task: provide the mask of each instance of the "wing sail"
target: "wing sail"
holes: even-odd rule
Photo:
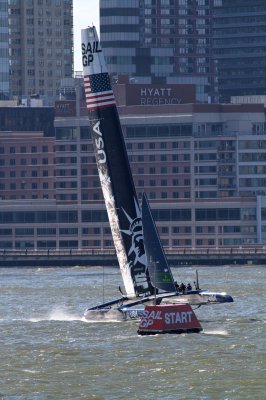
[[[96,160],[105,203],[117,256],[126,292],[128,297],[134,297],[138,295],[151,295],[154,290],[150,282],[149,272],[147,268],[147,260],[143,243],[141,213],[136,194],[118,114],[109,76],[101,47],[95,27],[89,27],[82,31],[82,56],[86,101],[89,117],[89,121]]]
[[[151,281],[154,287],[163,291],[168,292],[174,292],[176,291],[173,277],[164,252],[154,220],[151,211],[147,198],[145,193],[143,193],[142,202],[142,210],[143,232],[145,248],[147,258],[148,262],[148,267],[150,274]]]

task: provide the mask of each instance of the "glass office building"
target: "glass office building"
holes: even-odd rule
[[[207,101],[210,95],[214,100],[214,71],[211,53],[212,15],[212,1],[204,0],[181,1],[177,0],[130,0],[126,2],[122,0],[100,0],[101,43],[105,50],[109,71],[114,74],[131,75],[132,82],[145,83],[194,83],[197,87],[197,101]]]
[[[215,0],[213,14],[213,56],[217,59],[218,77],[218,83],[220,98],[220,102],[229,102],[231,96],[266,95],[266,4],[265,0]]]

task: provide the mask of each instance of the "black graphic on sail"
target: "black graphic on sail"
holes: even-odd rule
[[[117,255],[127,296],[132,297],[142,294],[148,295],[153,294],[154,289],[151,283],[143,243],[142,224],[141,215],[128,159],[122,131],[109,76],[95,27],[90,27],[82,31],[82,54],[86,100],[95,153],[101,185]]]
[[[173,277],[166,258],[159,236],[154,220],[152,216],[148,201],[145,193],[143,193],[142,200],[142,214],[143,232],[145,247],[146,254],[148,262],[148,267],[150,272],[150,276],[153,286],[163,291],[170,292],[174,292],[176,291],[174,282]]]

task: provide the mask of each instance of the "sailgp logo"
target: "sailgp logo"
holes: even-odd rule
[[[102,52],[102,50],[100,47],[100,43],[97,41],[93,41],[92,43],[88,42],[87,44],[83,42],[81,47],[82,49],[82,60],[83,66],[88,66],[93,62],[94,58],[94,54]]]

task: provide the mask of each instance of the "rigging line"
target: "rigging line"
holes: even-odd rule
[[[192,308],[193,310],[193,311],[201,307],[202,304],[199,304],[196,308]]]
[[[103,265],[103,273],[102,280],[103,280],[102,284],[103,288],[102,294],[103,300],[103,304],[105,301],[105,282],[104,277],[105,279],[104,271],[105,273],[104,267]]]

